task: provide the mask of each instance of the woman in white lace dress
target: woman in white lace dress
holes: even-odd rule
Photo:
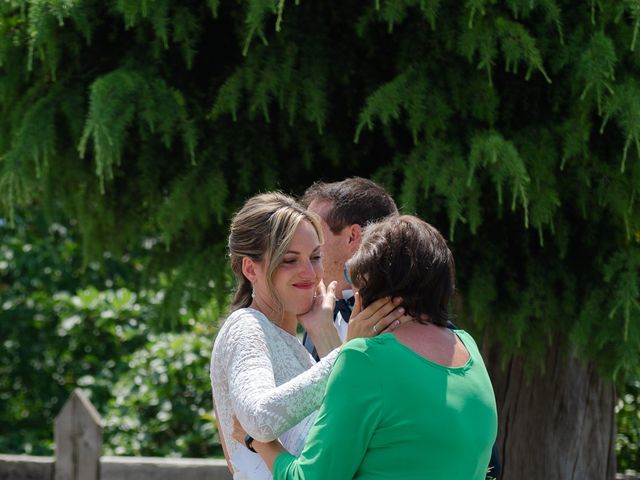
[[[325,290],[322,281],[322,231],[317,217],[303,208],[290,197],[277,193],[267,193],[250,198],[232,220],[229,243],[231,265],[238,283],[230,314],[219,332],[212,352],[211,375],[213,395],[221,442],[231,470],[239,470],[232,460],[246,448],[231,437],[234,413],[251,436],[261,442],[280,438],[285,448],[296,456],[301,452],[306,434],[313,421],[324,394],[326,382],[341,343],[332,320],[335,283]],[[373,304],[352,318],[347,339],[371,335],[375,324],[377,331],[394,328],[403,312],[386,299]],[[295,336],[299,321],[311,337],[321,358],[317,364]],[[259,475],[244,471],[235,478],[251,478]]]

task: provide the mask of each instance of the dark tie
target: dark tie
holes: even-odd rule
[[[336,318],[338,313],[340,313],[344,321],[348,323],[350,318],[352,309],[356,298],[352,296],[348,299],[338,299],[335,306],[334,311],[334,319]]]

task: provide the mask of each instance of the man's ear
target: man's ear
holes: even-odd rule
[[[351,253],[353,254],[359,247],[362,240],[362,229],[361,225],[357,224],[353,224],[349,227],[349,234],[348,245]]]
[[[255,283],[257,275],[256,270],[256,265],[254,260],[249,257],[245,256],[242,260],[242,273],[252,284]]]

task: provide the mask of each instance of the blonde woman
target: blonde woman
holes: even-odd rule
[[[212,351],[211,374],[213,396],[223,449],[232,472],[242,469],[232,460],[247,449],[244,443],[232,439],[233,415],[237,416],[245,427],[249,438],[265,442],[280,438],[285,448],[295,456],[301,453],[305,437],[323,397],[328,376],[337,356],[340,342],[333,320],[335,281],[325,290],[322,280],[322,231],[317,217],[289,197],[279,193],[267,193],[250,198],[232,220],[228,245],[232,269],[236,277],[237,287],[229,315],[219,332]],[[348,339],[372,335],[376,331],[390,331],[399,325],[404,312],[397,302],[387,298],[376,301],[352,319],[349,325]],[[296,334],[299,321],[311,337],[321,358],[317,364],[300,342]],[[236,478],[259,478],[258,474],[245,471]]]

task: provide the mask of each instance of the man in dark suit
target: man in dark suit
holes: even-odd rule
[[[358,248],[361,242],[363,227],[391,215],[398,215],[398,210],[394,201],[386,191],[374,182],[363,178],[355,177],[332,183],[316,182],[307,189],[301,199],[301,203],[320,217],[324,236],[323,255],[324,281],[327,285],[333,281],[337,281],[336,294],[336,305],[334,311],[334,322],[341,339],[345,338],[353,304],[353,293],[345,269],[345,264]],[[499,478],[501,470],[497,449],[494,445],[487,478]],[[318,355],[309,337],[305,334],[303,344],[318,361]],[[452,323],[449,328],[456,328]]]

